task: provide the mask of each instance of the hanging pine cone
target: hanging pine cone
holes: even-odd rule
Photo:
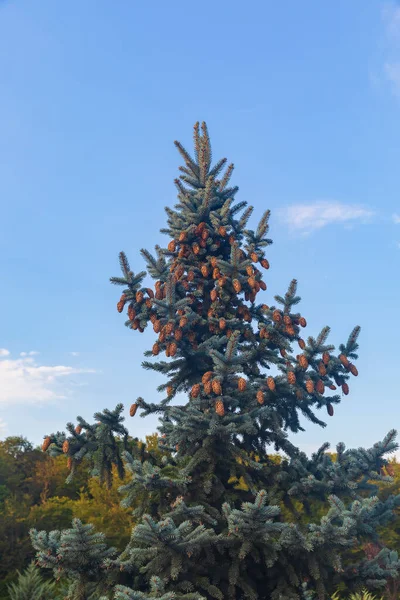
[[[262,390],[258,390],[256,396],[257,402],[261,405],[263,405],[265,400],[265,396],[263,391]]]
[[[320,378],[317,382],[316,387],[317,392],[322,395],[323,395],[325,391],[325,387],[323,382]]]
[[[247,380],[241,377],[238,380],[238,388],[240,392],[241,392],[245,391],[247,384]]]
[[[120,301],[117,304],[117,311],[120,313],[122,313],[124,307],[124,303]]]
[[[67,463],[67,467],[71,472],[73,464],[73,459],[70,457],[68,457]]]
[[[205,372],[202,377],[202,381],[203,385],[211,380],[212,376],[213,376],[213,372],[211,371],[207,371],[209,372]]]
[[[318,369],[321,376],[325,376],[326,374],[326,370],[325,366],[323,362],[322,361],[319,365]]]
[[[194,384],[191,390],[191,392],[190,394],[192,398],[196,398],[199,396],[200,390],[200,384]]]
[[[272,314],[272,318],[274,322],[279,323],[281,322],[282,318],[281,314],[279,310],[274,310]]]
[[[220,226],[218,230],[219,235],[223,236],[221,237],[226,237],[227,231],[226,233],[226,228],[224,226]]]
[[[130,409],[129,413],[131,417],[134,417],[136,413],[138,408],[138,404],[137,403],[133,403],[130,408]]]
[[[51,444],[51,439],[48,435],[44,440],[42,446],[42,451],[45,453]]]
[[[306,346],[305,342],[301,337],[298,341],[299,346],[303,351]]]
[[[139,319],[135,318],[133,322],[132,321],[132,325],[131,327],[133,330],[137,330],[139,327],[140,323]]]
[[[220,277],[217,281],[218,284],[221,288],[225,286],[227,279],[224,275],[223,277]]]
[[[223,318],[222,317],[219,321],[219,327],[222,331],[223,330],[226,328],[226,320]]]
[[[159,333],[161,330],[161,321],[159,320],[155,320],[153,324],[153,329],[155,333]]]
[[[276,385],[273,377],[272,376],[268,376],[266,381],[267,383],[267,385],[270,391],[275,391],[276,387]]]
[[[260,280],[259,284],[260,288],[264,291],[266,291],[267,287],[266,283],[262,280]]]
[[[63,453],[67,454],[69,450],[69,441],[67,440],[65,440],[63,444],[62,449]]]
[[[188,274],[187,278],[189,282],[193,281],[195,278],[195,273],[193,271],[189,271]]]
[[[344,395],[348,395],[349,393],[349,387],[347,383],[345,381],[342,385],[342,391]]]
[[[161,331],[159,335],[159,338],[158,338],[161,343],[163,343],[165,341],[166,337],[165,331]]]
[[[173,240],[169,242],[168,246],[168,250],[171,252],[175,252],[176,248],[176,244],[175,240]]]
[[[176,355],[177,351],[177,344],[174,342],[173,341],[170,345],[169,349],[170,353],[170,356],[173,357]]]
[[[217,395],[221,395],[222,393],[222,389],[220,381],[219,381],[215,379],[215,380],[212,381],[212,391]]]
[[[185,316],[183,316],[180,320],[179,325],[182,329],[183,328],[187,325],[188,321],[188,318]]]
[[[226,333],[227,338],[229,339],[231,336],[233,332],[231,331],[233,330],[228,329]]]
[[[330,360],[330,356],[328,352],[324,352],[322,356],[323,363],[327,366]]]
[[[211,381],[208,381],[203,384],[204,390],[204,392],[208,395],[210,395],[212,392],[212,385]]]
[[[298,400],[303,400],[304,396],[302,391],[299,389],[297,389],[296,392],[296,396]]]
[[[221,399],[218,399],[216,402],[215,407],[216,413],[220,416],[222,417],[225,414],[224,405]]]
[[[284,358],[287,356],[286,350],[283,348],[281,348],[280,351],[281,356]]]
[[[147,298],[145,301],[145,303],[146,307],[150,309],[151,308],[153,303],[151,298]]]
[[[249,294],[249,298],[248,298],[251,303],[254,303],[256,298],[256,294],[257,293],[253,292]]]
[[[287,326],[285,330],[288,335],[292,337],[296,335],[295,331],[292,325],[288,326]]]
[[[154,297],[154,293],[152,289],[150,288],[146,288],[147,293],[150,298],[153,299]]]
[[[174,326],[174,323],[172,322],[168,322],[165,327],[165,331],[167,335],[168,335],[172,334]]]
[[[250,265],[249,264],[246,268],[246,272],[249,277],[254,275],[254,268]]]
[[[358,376],[358,371],[355,365],[351,363],[349,363],[348,369],[354,376]]]
[[[181,329],[179,328],[177,328],[174,333],[174,336],[177,341],[181,341],[183,336],[183,333]]]
[[[255,263],[259,262],[258,261],[258,255],[254,252],[253,251],[250,255],[251,260]]]
[[[296,381],[296,377],[294,372],[293,371],[289,371],[287,378],[290,385],[295,385]]]
[[[133,321],[136,315],[136,312],[132,305],[129,305],[128,310],[128,318],[132,321]]]
[[[263,268],[268,269],[270,268],[270,265],[267,259],[265,259],[265,258],[261,260],[260,263]]]
[[[170,346],[169,342],[166,346],[165,351],[166,357],[170,357],[171,356],[170,351]]]
[[[197,255],[200,251],[200,247],[198,243],[196,242],[194,243],[193,243],[192,247],[193,253]]]
[[[210,293],[210,298],[212,302],[214,302],[216,301],[218,297],[218,293],[216,289],[212,289]]]
[[[204,278],[208,277],[209,271],[208,267],[205,265],[204,264],[201,268],[201,272]]]
[[[204,229],[201,234],[202,241],[206,241],[209,236],[209,234],[208,230]]]
[[[182,231],[179,236],[179,241],[181,242],[186,240],[187,234],[185,231]]]
[[[143,300],[144,296],[142,291],[138,291],[136,294],[135,298],[137,303],[141,303]]]
[[[329,384],[329,389],[333,391],[335,391],[337,389],[335,385],[331,384],[330,386]]]
[[[158,300],[162,300],[163,298],[163,291],[161,289],[157,289],[159,290],[156,290],[155,298]]]
[[[300,326],[304,328],[305,326],[306,328],[307,323],[306,319],[304,317],[300,317],[299,322]]]
[[[344,354],[340,354],[339,357],[339,359],[342,364],[345,368],[348,368],[349,364],[350,364],[348,359],[347,358]]]
[[[332,417],[334,414],[334,410],[332,404],[328,403],[327,405],[327,409],[328,415]]]
[[[218,267],[216,267],[213,269],[212,276],[214,280],[221,278],[220,277],[220,271]]]
[[[82,427],[81,425],[77,425],[75,429],[75,433],[79,435],[79,433],[80,435],[82,431]]]
[[[196,337],[196,335],[194,331],[191,331],[188,333],[188,337],[189,341],[193,343],[195,341]]]
[[[174,388],[173,387],[169,385],[166,389],[168,397],[172,396],[174,391]]]
[[[289,315],[284,315],[283,320],[284,324],[288,326],[292,324],[292,321]]]
[[[314,384],[312,380],[310,379],[308,379],[305,384],[306,389],[308,393],[312,394],[314,391]]]
[[[307,359],[305,355],[304,354],[300,354],[302,355],[299,355],[298,361],[302,369],[303,368],[305,370],[308,368],[309,364]]]
[[[248,283],[251,288],[254,288],[256,283],[256,279],[253,277],[249,277],[248,279]]]
[[[235,242],[235,237],[232,235],[230,235],[228,239],[230,245],[233,245]]]
[[[241,284],[239,280],[237,279],[233,279],[232,283],[233,285],[233,287],[236,293],[240,293],[242,288],[241,289]]]

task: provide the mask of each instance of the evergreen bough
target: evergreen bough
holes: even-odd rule
[[[395,430],[371,448],[348,450],[338,443],[335,457],[327,453],[328,443],[309,458],[288,439],[288,433],[302,431],[300,416],[323,427],[327,424],[317,415],[322,408],[332,417],[334,409],[349,392],[349,378],[358,374],[353,361],[357,359],[359,327],[355,328],[336,354],[328,339],[329,327],[303,341],[301,330],[308,324],[298,309],[297,281],[292,280],[285,295],[275,295],[275,304],[268,306],[258,299],[266,289],[262,271],[270,267],[267,259],[269,210],[264,213],[255,231],[247,225],[254,208],[234,199],[239,188],[229,186],[233,168],[224,158],[212,166],[211,146],[205,123],[194,125],[194,158],[178,142],[174,142],[185,163],[176,182],[178,202],[173,209],[166,207],[168,246],[155,248],[155,255],[144,249],[140,250],[155,286],[144,285],[145,271],[134,273],[124,252],[120,254],[121,275],[110,280],[124,289],[117,306],[119,312],[127,311],[126,327],[142,333],[150,324],[157,336],[152,348],[146,352],[143,367],[165,375],[165,382],[158,387],[162,400],[149,402],[140,397],[130,406],[131,417],[140,409],[142,415],[159,414],[160,448],[164,452],[161,464],[126,452],[128,432],[123,425],[122,406],[95,414],[95,424],[78,417],[78,427],[67,424],[68,434],[59,432],[46,437],[43,450],[55,455],[65,452],[72,473],[85,460],[91,461],[94,475],[110,486],[113,466],[128,477],[122,489],[124,506],[135,505],[135,497],[148,498],[134,510],[138,520],[126,549],[121,554],[107,547],[102,537],[77,521],[69,532],[31,532],[40,566],[53,568],[57,577],[70,578],[70,599],[81,600],[87,597],[87,586],[95,580],[106,587],[102,598],[121,600],[197,600],[204,599],[295,600],[313,597],[326,598],[341,584],[353,591],[365,586],[372,590],[383,589],[388,578],[396,576],[399,566],[398,554],[379,545],[378,529],[392,518],[394,509],[400,504],[400,495],[379,501],[377,483],[392,480],[384,473],[388,454],[397,449]],[[373,559],[360,550],[369,542],[380,548]],[[185,402],[173,401],[178,394],[184,394]],[[283,455],[279,461],[271,451]]]

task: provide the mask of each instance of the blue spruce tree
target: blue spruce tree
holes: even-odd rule
[[[80,600],[88,597],[88,585],[97,579],[102,599],[123,600],[214,600],[297,600],[308,598],[328,599],[339,583],[350,589],[365,587],[379,591],[400,567],[397,554],[382,546],[373,559],[358,551],[367,543],[379,544],[378,528],[391,519],[400,497],[392,496],[383,501],[377,497],[377,482],[392,480],[384,472],[388,454],[397,448],[395,430],[370,449],[347,450],[340,443],[333,458],[326,444],[309,459],[287,437],[301,430],[300,415],[319,426],[326,426],[319,413],[323,408],[331,418],[335,408],[349,392],[349,379],[356,374],[358,326],[336,353],[328,341],[329,327],[325,327],[317,337],[301,337],[307,322],[298,309],[297,281],[291,281],[287,293],[275,296],[271,306],[260,301],[267,286],[263,277],[269,266],[267,255],[269,210],[264,213],[255,231],[247,227],[253,208],[234,200],[238,189],[229,185],[233,169],[224,158],[212,166],[211,146],[205,123],[194,127],[194,158],[178,142],[174,143],[185,163],[176,182],[179,203],[167,210],[167,248],[155,247],[155,254],[140,250],[155,287],[144,287],[145,271],[133,272],[124,253],[120,253],[121,276],[110,280],[124,289],[117,306],[119,312],[127,311],[126,327],[142,333],[150,324],[156,336],[152,349],[146,351],[143,367],[164,374],[160,401],[149,402],[140,397],[131,405],[130,416],[159,414],[161,462],[143,454],[137,456],[127,451],[128,432],[123,425],[122,406],[96,414],[92,425],[79,416],[77,428],[68,423],[68,435],[59,432],[45,438],[43,449],[53,455],[65,453],[72,475],[82,462],[90,461],[95,475],[110,486],[113,465],[126,480],[121,490],[125,507],[134,504],[137,497],[147,498],[135,511],[137,522],[127,547],[120,555],[78,521],[69,532],[31,532],[40,566],[53,568],[56,575],[71,580],[69,599]],[[176,395],[184,393],[185,403],[174,401]]]

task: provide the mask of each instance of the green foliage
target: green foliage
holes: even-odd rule
[[[53,582],[44,581],[38,570],[32,562],[23,574],[18,572],[18,581],[8,586],[9,600],[54,600],[56,584]]]

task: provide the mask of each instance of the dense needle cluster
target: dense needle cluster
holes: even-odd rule
[[[107,583],[111,599],[153,598],[287,600],[309,597],[313,593],[323,600],[340,581],[352,588],[363,585],[380,589],[399,566],[397,555],[384,548],[372,558],[354,551],[367,542],[377,542],[379,525],[389,520],[400,499],[392,496],[382,503],[376,496],[375,482],[391,479],[381,472],[387,461],[384,455],[396,449],[394,430],[371,449],[347,450],[339,443],[335,460],[325,452],[327,444],[309,459],[288,440],[288,433],[301,431],[300,417],[325,427],[317,413],[322,407],[333,417],[334,408],[349,391],[349,378],[356,375],[358,326],[337,352],[327,341],[329,330],[326,326],[317,337],[304,337],[307,320],[298,310],[297,282],[293,280],[284,296],[277,295],[269,306],[260,299],[269,295],[264,277],[270,265],[267,256],[269,210],[264,213],[255,231],[247,227],[253,208],[234,200],[238,189],[229,185],[233,169],[224,158],[212,166],[211,148],[206,124],[194,125],[194,158],[178,142],[174,142],[185,163],[177,180],[178,202],[173,209],[167,207],[167,247],[156,246],[155,256],[146,250],[141,251],[154,286],[144,287],[145,271],[134,274],[124,253],[119,254],[122,276],[110,279],[124,288],[116,309],[127,314],[126,326],[142,333],[150,324],[156,336],[143,367],[164,374],[161,401],[150,403],[139,397],[130,407],[130,415],[160,414],[160,447],[166,451],[161,468],[134,458],[124,450],[128,434],[122,423],[122,406],[95,414],[96,424],[89,424],[80,417],[78,427],[68,424],[69,437],[59,432],[45,438],[43,451],[67,454],[72,475],[84,458],[93,461],[93,472],[109,485],[114,465],[131,479],[121,489],[128,507],[144,489],[153,499],[150,512],[136,511],[138,521],[127,549],[120,555],[98,545],[90,576],[63,562],[65,555],[60,549],[61,532],[31,532],[40,564],[74,579],[71,598],[82,600],[86,584],[97,579]],[[77,552],[83,533],[82,524],[76,522],[67,539]],[[310,501],[321,507],[323,517],[311,514]],[[172,401],[179,392],[187,395],[183,405]],[[128,574],[124,585],[118,585],[118,573]],[[271,454],[271,448],[284,456],[279,462]]]

